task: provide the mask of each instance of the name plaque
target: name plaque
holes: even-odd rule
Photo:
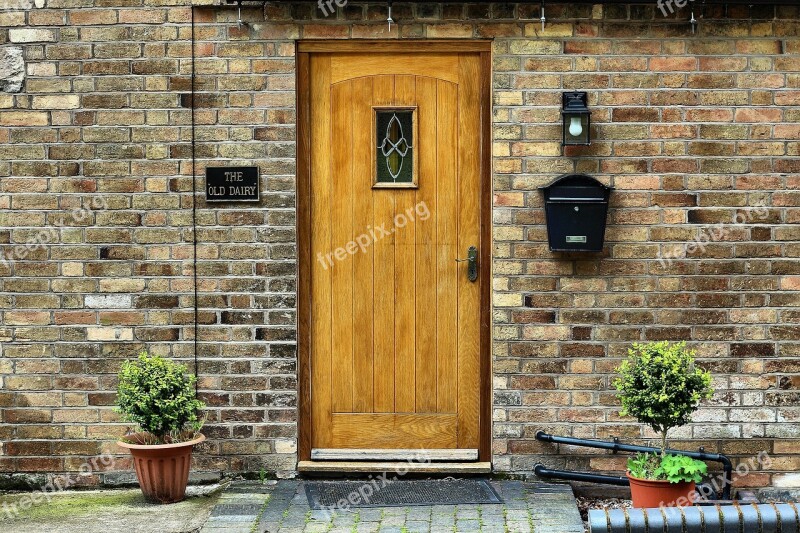
[[[259,184],[259,167],[206,167],[206,202],[219,202],[223,201],[234,202],[259,202],[260,189]]]

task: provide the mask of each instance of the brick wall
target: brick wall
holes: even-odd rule
[[[388,33],[384,3],[353,3],[326,19],[309,4],[278,3],[242,9],[247,26],[237,27],[235,8],[195,7],[196,96],[191,97],[191,12],[188,6],[138,0],[51,0],[42,8],[27,0],[13,0],[11,9],[0,12],[0,42],[10,56],[21,50],[26,74],[20,93],[0,92],[0,241],[7,260],[0,264],[0,375],[0,472],[74,471],[90,456],[115,449],[112,441],[125,430],[111,409],[118,365],[144,348],[191,362],[194,351],[191,106],[195,104],[197,175],[209,161],[260,165],[263,174],[261,203],[211,208],[198,196],[197,239],[200,388],[211,409],[199,469],[211,471],[293,471],[296,457],[294,38],[494,38],[494,240],[494,464],[497,471],[526,472],[538,461],[557,467],[621,470],[623,458],[539,444],[533,437],[540,428],[564,435],[645,441],[653,435],[620,416],[609,380],[633,340],[688,340],[715,376],[716,397],[696,415],[697,424],[675,431],[676,444],[748,457],[763,449],[775,455],[771,469],[740,479],[739,485],[800,485],[800,480],[786,473],[800,469],[800,107],[800,27],[797,7],[707,8],[694,36],[685,10],[666,20],[653,4],[628,6],[548,5],[544,32],[535,5],[395,4],[395,27]],[[548,252],[539,186],[571,170],[589,173],[614,186],[605,254],[567,257]],[[592,111],[594,143],[560,154],[560,94],[565,89],[587,90]],[[130,467],[123,454],[112,468]],[[711,242],[687,246],[701,236]]]

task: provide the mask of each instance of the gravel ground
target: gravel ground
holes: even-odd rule
[[[588,530],[588,511],[591,509],[613,509],[632,508],[632,503],[629,499],[613,498],[609,498],[605,499],[585,497],[576,497],[576,501],[587,532]]]

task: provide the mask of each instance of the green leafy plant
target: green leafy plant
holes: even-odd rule
[[[673,483],[694,481],[695,483],[699,483],[707,472],[707,466],[705,462],[683,455],[667,454],[662,457],[660,469],[657,474],[661,475],[667,480]]]
[[[662,455],[654,453],[640,453],[628,458],[627,467],[631,476],[641,479],[656,480],[664,480],[672,483],[691,482],[699,483],[707,472],[707,465],[703,462],[684,455],[670,454]]]
[[[661,467],[661,455],[653,453],[639,453],[628,458],[627,463],[627,469],[632,476],[641,479],[656,479],[656,471]]]
[[[708,372],[695,366],[694,351],[687,350],[684,342],[672,344],[666,341],[643,344],[635,343],[628,353],[628,358],[618,367],[619,377],[612,383],[620,393],[622,408],[619,414],[633,416],[641,423],[649,425],[655,431],[661,435],[661,456],[666,454],[668,430],[690,422],[692,413],[696,410],[701,400],[711,397],[713,392],[710,386],[711,377]]]
[[[136,360],[124,362],[120,371],[116,411],[122,415],[123,420],[135,423],[148,435],[140,436],[136,443],[147,444],[160,444],[192,440],[204,421],[199,417],[199,412],[206,407],[201,401],[195,398],[195,376],[187,374],[187,367],[156,355],[150,356],[143,351]]]

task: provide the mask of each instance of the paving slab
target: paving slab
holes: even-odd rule
[[[501,504],[479,504],[423,506],[313,510],[309,507],[302,480],[279,481],[270,501],[266,504],[254,530],[258,533],[281,533],[292,531],[307,533],[344,531],[360,533],[364,532],[437,533],[444,531],[467,532],[486,532],[584,533],[583,524],[569,485],[560,485],[514,481],[491,481],[492,485],[505,501]]]
[[[222,493],[222,487],[218,485],[190,487],[186,501],[168,505],[151,504],[144,499],[139,489],[127,489],[13,493],[0,495],[0,530],[4,533],[51,533],[55,531],[65,531],[85,533],[133,532],[140,533],[185,533],[198,531],[207,521]],[[207,533],[215,533],[212,529]]]

